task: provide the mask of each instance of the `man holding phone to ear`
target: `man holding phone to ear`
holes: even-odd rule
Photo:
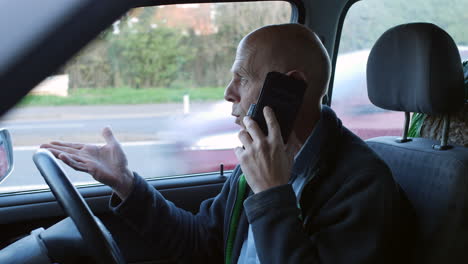
[[[232,114],[242,129],[238,135],[244,147],[234,149],[240,163],[217,196],[202,203],[199,213],[195,215],[176,207],[138,175],[129,171],[124,152],[108,127],[102,131],[107,143],[104,147],[88,145],[54,142],[42,145],[74,169],[90,173],[97,180],[112,187],[115,193],[111,199],[112,210],[127,222],[129,226],[153,244],[158,256],[187,260],[192,263],[392,263],[400,263],[402,241],[396,241],[397,231],[402,227],[400,194],[388,168],[360,139],[344,127],[331,109],[321,104],[330,80],[330,62],[325,49],[316,35],[305,27],[297,24],[284,24],[264,27],[253,31],[240,42],[232,69],[233,77],[225,92],[225,99],[233,103]],[[278,72],[305,82],[307,86],[290,135],[285,145],[277,118],[278,114],[268,107],[262,109],[266,123],[267,134],[247,114],[251,105],[256,103],[268,72]]]

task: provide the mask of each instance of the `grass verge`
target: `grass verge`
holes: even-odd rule
[[[224,87],[205,87],[186,89],[160,88],[153,88],[137,89],[136,88],[80,88],[71,90],[68,97],[53,96],[45,95],[28,95],[20,102],[19,106],[50,106],[73,105],[103,105],[126,104],[144,104],[159,103],[182,102],[185,94],[190,95],[190,101],[208,101],[223,100]]]

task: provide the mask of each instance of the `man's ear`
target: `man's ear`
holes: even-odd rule
[[[300,80],[307,81],[304,72],[296,70],[294,70],[287,72],[286,75],[298,80]]]

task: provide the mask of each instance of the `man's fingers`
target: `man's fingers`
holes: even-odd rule
[[[75,143],[59,141],[53,141],[49,144],[60,146],[72,148],[77,149],[81,149],[86,145],[79,143]]]
[[[113,133],[110,127],[108,126],[104,128],[102,132],[102,136],[103,136],[107,144],[110,144],[117,143],[117,141],[113,134]]]
[[[61,153],[62,153],[64,152],[55,149],[47,148],[47,150],[49,150],[57,159],[58,157]]]
[[[51,151],[53,150],[57,150],[68,153],[73,154],[77,154],[78,152],[78,150],[73,148],[56,145],[50,144],[44,144],[39,147],[44,148],[45,148]]]
[[[90,161],[87,159],[83,158],[80,156],[72,154],[64,154],[66,153],[62,154],[65,155],[74,160],[81,163],[87,164]]]
[[[236,156],[239,162],[243,161],[242,160],[242,155],[245,150],[241,147],[236,147],[234,150]]]
[[[268,135],[274,138],[276,138],[278,137],[282,139],[281,134],[281,132],[279,124],[273,111],[270,107],[266,106],[267,107],[264,107],[263,111],[265,118],[268,130]]]
[[[250,135],[247,131],[243,129],[239,132],[238,137],[241,142],[245,148],[249,148],[253,141]]]
[[[251,117],[247,116],[245,118],[244,116],[243,122],[245,126],[247,131],[250,135],[253,140],[254,141],[258,141],[262,140],[265,136],[264,134],[258,125]]]
[[[66,164],[76,170],[84,172],[88,172],[88,170],[87,166],[83,163],[78,161],[73,158],[72,158],[70,154],[61,153],[59,156],[59,159],[63,161]],[[75,157],[77,156],[75,155],[74,155]]]

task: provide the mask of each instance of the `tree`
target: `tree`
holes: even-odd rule
[[[147,21],[132,18],[128,18],[123,22],[124,26],[120,30],[118,34],[112,33],[107,39],[109,48],[108,49],[109,58],[114,71],[119,73],[120,82],[125,85],[137,88],[146,87],[163,87],[168,85],[178,77],[178,74],[186,63],[190,62],[193,53],[192,48],[186,45],[185,36],[176,29],[159,26],[150,23],[150,16],[148,16]]]
[[[227,84],[231,76],[229,70],[233,62],[238,44],[243,37],[254,29],[270,24],[282,23],[289,22],[291,12],[290,3],[279,1],[277,2],[218,3],[213,5],[214,17],[213,23],[214,23],[218,33],[210,35],[200,35],[190,34],[190,45],[196,49],[195,57],[191,64],[187,67],[187,75],[191,76],[195,84],[199,86],[223,86]]]

